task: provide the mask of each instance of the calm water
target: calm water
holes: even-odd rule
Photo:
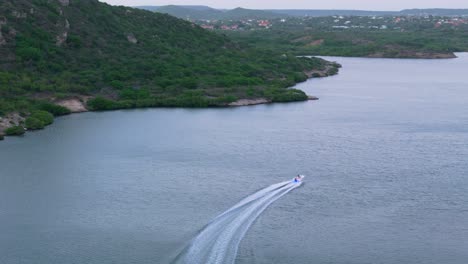
[[[24,138],[12,138],[0,143],[0,264],[34,263],[123,264],[169,263],[191,238],[214,217],[247,196],[262,188],[288,179],[299,173],[307,174],[306,183],[277,201],[258,218],[241,242],[236,263],[244,264],[309,263],[357,264],[376,263],[466,264],[468,255],[468,54],[460,54],[460,58],[452,60],[408,60],[333,58],[344,65],[339,76],[302,83],[297,87],[320,97],[320,101],[226,109],[154,109],[81,114],[58,119],[54,125],[42,131],[27,134]]]

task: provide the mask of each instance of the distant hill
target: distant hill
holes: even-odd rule
[[[220,19],[269,19],[278,18],[283,17],[281,16],[283,15],[264,10],[257,10],[241,8],[234,8],[236,9],[229,10],[225,12],[224,13],[222,18]]]
[[[441,16],[468,16],[468,9],[405,9],[407,10],[403,10],[398,14],[407,15],[411,15],[422,16],[426,15]]]
[[[193,6],[183,6],[169,5],[167,6],[162,6],[154,10],[155,12],[168,14],[176,17],[184,19],[199,20],[203,19],[210,20],[219,19],[224,16],[224,12],[219,10],[207,7]]]
[[[137,7],[149,10],[169,14],[180,18],[198,20],[206,19],[209,20],[220,20],[237,19],[252,18],[269,19],[283,17],[287,16],[292,17],[310,16],[313,17],[332,16],[336,15],[341,16],[369,16],[406,15],[423,16],[427,15],[440,16],[468,16],[468,9],[408,9],[400,11],[377,11],[355,10],[324,10],[302,9],[276,9],[256,10],[240,8],[229,10],[224,10],[216,9],[205,6],[178,6],[173,5],[169,6],[162,6],[158,7],[154,6]]]
[[[169,5],[167,6],[158,6],[160,7],[152,6],[138,6],[135,8],[139,8],[157,12],[160,13],[164,13],[180,18],[184,19],[197,20],[225,20],[248,19],[266,19],[279,18],[284,15],[264,10],[258,10],[241,8],[237,8],[229,10],[224,10],[216,9],[205,6],[185,6]]]
[[[132,6],[135,8],[146,10],[151,11],[155,11],[161,7],[159,6]]]
[[[197,10],[210,10],[214,8],[208,7],[210,6],[196,5],[177,5],[177,6],[190,9]],[[154,11],[165,6],[134,6],[132,7],[146,10],[150,11]]]
[[[389,16],[387,15],[396,16],[402,16],[406,15],[417,16],[433,15],[434,16],[468,16],[468,9],[407,9],[399,11],[377,11],[355,10],[311,10],[303,9],[305,10],[297,9],[273,9],[267,11],[275,13],[282,14],[290,16],[309,16],[313,17],[330,16],[336,15],[347,16]]]
[[[274,13],[297,17],[306,16],[315,17],[332,16],[336,15],[341,16],[376,16],[393,15],[399,12],[385,11],[375,11],[353,10],[314,10],[302,9],[304,10],[298,9],[272,9],[274,10],[267,10]]]

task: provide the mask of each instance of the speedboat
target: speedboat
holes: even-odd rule
[[[303,178],[306,176],[302,175],[297,175],[293,180],[294,183],[298,183],[302,182]]]

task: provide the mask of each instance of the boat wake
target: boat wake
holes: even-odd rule
[[[235,205],[215,218],[203,229],[199,233],[191,242],[189,246],[178,256],[175,263],[194,264],[219,264],[234,263],[237,255],[238,247],[242,239],[249,228],[260,214],[271,204],[289,192],[298,187],[303,183],[297,182],[286,181],[272,185],[257,192],[245,198]]]

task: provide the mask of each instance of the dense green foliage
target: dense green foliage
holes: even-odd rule
[[[0,117],[5,115],[10,112],[16,111],[20,111],[22,113],[30,113],[39,110],[45,111],[57,116],[65,115],[70,113],[70,110],[66,108],[43,100],[28,98],[25,96],[20,96],[16,97],[12,96],[10,97],[0,98]]]
[[[23,126],[14,126],[5,130],[5,134],[8,136],[14,136],[23,135],[25,132],[25,130]]]
[[[30,116],[25,119],[25,127],[30,130],[33,130],[42,129],[46,126],[52,124],[54,120],[54,116],[50,113],[46,111],[37,110],[39,111],[34,111]]]
[[[31,114],[30,118],[34,118],[42,122],[44,126],[46,126],[52,124],[54,121],[54,116],[50,113],[46,111],[44,111],[38,110],[40,111],[35,111]]]
[[[42,102],[37,105],[37,109],[40,110],[45,111],[50,113],[54,116],[58,116],[67,115],[71,113],[72,112],[68,109],[62,106],[46,102]]]
[[[280,91],[276,90],[269,91],[271,92],[271,93],[269,97],[274,102],[285,102],[298,101],[302,101],[307,100],[307,96],[303,91],[295,89],[291,89],[286,93],[284,93]]]
[[[268,95],[268,89],[274,89],[279,94],[284,93],[284,98],[294,98],[286,88],[304,79],[303,71],[323,69],[328,62],[315,58],[298,58],[288,52],[263,50],[233,42],[226,36],[205,30],[191,23],[166,15],[125,7],[115,7],[93,0],[70,1],[69,5],[63,5],[57,0],[6,0],[0,2],[1,39],[0,60],[0,115],[15,111],[29,113],[38,110],[45,110],[56,116],[69,113],[68,109],[48,103],[54,98],[64,98],[70,96],[83,96],[100,97],[89,102],[92,109],[107,109],[160,106],[183,106],[200,107],[222,105],[238,98],[247,98]]]
[[[337,56],[406,58],[432,58],[453,56],[453,52],[468,51],[468,24],[462,24],[455,26],[449,23],[443,24],[437,24],[448,19],[437,17],[414,17],[404,18],[383,17],[379,19],[373,19],[369,17],[346,17],[339,19],[330,17],[312,18],[290,19],[286,22],[274,21],[271,29],[251,31],[235,31],[225,32],[233,39],[253,46],[278,52],[285,51],[300,55],[307,54],[314,55]]]
[[[45,124],[40,120],[34,117],[27,117],[25,121],[25,127],[30,130],[34,130],[43,129],[45,126]]]

